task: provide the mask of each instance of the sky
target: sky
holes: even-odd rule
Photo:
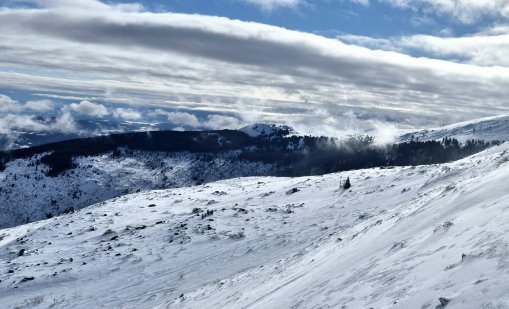
[[[0,0],[0,134],[20,130],[59,132],[73,132],[78,118],[147,122],[167,122],[178,129],[207,129],[236,128],[256,122],[285,123],[303,133],[335,135],[375,131],[385,135],[398,129],[432,127],[475,118],[509,113],[509,8],[509,1],[503,0],[158,0],[151,1],[46,0]],[[53,117],[54,122],[43,121],[44,117]]]

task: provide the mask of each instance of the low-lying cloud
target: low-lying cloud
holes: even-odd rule
[[[82,101],[79,103],[74,103],[64,106],[64,110],[68,112],[73,112],[82,115],[96,117],[103,117],[109,115],[109,111],[108,110],[104,105],[87,101]]]
[[[134,121],[143,119],[141,113],[135,110],[128,108],[116,108],[113,112],[113,116],[119,119],[124,120]]]
[[[198,118],[194,115],[189,113],[181,112],[167,112],[160,110],[160,113],[166,116],[169,121],[174,124],[178,126],[182,126],[182,125],[194,128],[202,126]]]
[[[25,107],[27,109],[32,111],[41,113],[53,111],[55,107],[54,103],[51,100],[45,99],[42,100],[35,100],[26,102]]]

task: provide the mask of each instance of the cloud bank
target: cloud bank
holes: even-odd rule
[[[210,127],[232,126],[254,120],[293,124],[297,126],[321,128],[328,124],[330,131],[350,129],[359,126],[345,121],[349,116],[356,121],[371,120],[407,126],[426,126],[509,112],[506,99],[509,82],[509,69],[504,56],[506,34],[483,33],[471,38],[443,38],[428,36],[415,36],[383,40],[363,37],[370,43],[360,43],[360,37],[332,39],[273,26],[218,17],[144,11],[142,5],[132,4],[112,5],[92,0],[67,1],[59,0],[33,0],[34,8],[0,8],[0,68],[0,79],[3,87],[61,96],[94,97],[97,101],[131,105],[108,109],[90,101],[75,102],[66,106],[67,113],[102,117],[111,116],[128,120],[140,120],[143,116],[133,107],[138,106],[178,110],[165,116],[170,121],[196,127],[204,124]],[[453,1],[458,4],[449,10],[449,1],[406,1],[386,0],[398,6],[407,7],[424,4],[467,21],[466,12],[476,7],[487,14],[493,10],[505,16],[506,2],[481,1],[476,6],[467,1]],[[252,1],[268,9],[298,5],[298,1]],[[404,53],[412,49],[423,50],[439,59],[413,57]],[[3,111],[14,111],[21,104],[6,101],[0,107]],[[192,116],[201,112],[210,114],[210,118],[200,119]]]
[[[509,59],[507,56],[509,53],[509,26],[496,26],[480,32],[465,36],[459,37],[449,36],[415,35],[387,38],[376,38],[364,36],[348,35],[340,35],[337,39],[350,44],[354,44],[368,48],[408,53],[417,52],[436,58],[447,59],[454,62],[470,64],[483,67],[509,67]]]

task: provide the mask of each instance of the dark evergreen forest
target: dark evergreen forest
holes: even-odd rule
[[[480,140],[470,140],[463,144],[452,138],[445,138],[440,141],[413,141],[382,146],[375,145],[373,136],[355,136],[343,140],[327,137],[270,135],[266,136],[251,137],[242,132],[234,130],[188,132],[164,131],[128,133],[94,137],[60,142],[6,152],[0,152],[0,171],[4,169],[6,164],[12,160],[41,155],[37,163],[49,166],[48,176],[56,176],[75,167],[74,158],[81,156],[91,156],[110,153],[115,156],[121,156],[124,151],[152,151],[172,153],[177,152],[201,153],[206,157],[212,158],[226,152],[239,151],[238,159],[273,164],[277,167],[277,176],[297,176],[314,175],[365,168],[432,164],[450,162],[479,152],[500,142],[487,142]]]

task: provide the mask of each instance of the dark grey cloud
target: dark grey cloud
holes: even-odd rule
[[[433,67],[417,67],[405,69],[404,63],[390,62],[383,58],[372,57],[368,59],[363,55],[366,51],[345,46],[338,42],[324,42],[328,39],[319,38],[308,34],[286,31],[273,27],[259,26],[274,33],[274,37],[264,35],[257,32],[245,36],[240,23],[235,30],[235,22],[217,18],[222,23],[231,23],[229,31],[220,32],[208,27],[194,27],[192,20],[197,16],[189,16],[189,21],[184,23],[160,23],[149,22],[150,18],[141,21],[128,15],[122,20],[110,18],[106,15],[97,16],[64,14],[60,12],[21,12],[2,15],[3,22],[18,31],[22,29],[27,32],[87,44],[96,44],[113,48],[154,49],[160,52],[173,53],[230,63],[256,67],[273,73],[339,82],[344,82],[371,87],[413,89],[426,92],[439,91],[441,83],[429,83],[437,77]],[[314,42],[307,43],[305,39],[314,39],[318,43],[329,44],[331,49],[347,48],[363,56],[339,54],[329,54]],[[284,38],[285,34],[295,37],[290,40],[278,40]],[[213,28],[215,19],[207,18]],[[170,20],[173,15],[167,15]]]

